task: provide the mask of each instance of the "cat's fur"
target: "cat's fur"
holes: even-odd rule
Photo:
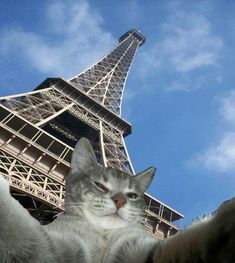
[[[104,168],[98,165],[92,148],[88,140],[83,138],[79,142],[75,148],[72,158],[70,173],[66,178],[65,212],[50,224],[45,226],[40,225],[19,203],[10,196],[9,187],[1,176],[0,183],[0,262],[9,263],[26,263],[30,262],[35,263],[97,263],[102,262],[106,263],[125,262],[145,262],[149,256],[149,252],[154,247],[156,240],[153,235],[147,234],[142,224],[144,215],[144,193],[151,182],[156,169],[150,168],[135,176],[110,168]]]
[[[70,172],[66,179],[66,189],[65,212],[50,224],[45,226],[40,225],[17,201],[10,196],[9,187],[6,181],[0,175],[0,263],[114,263],[146,263],[150,262],[161,263],[217,263],[235,263],[235,200],[233,199],[224,203],[213,216],[192,226],[178,234],[161,242],[157,238],[146,232],[141,222],[143,221],[144,203],[143,195],[150,183],[155,172],[155,168],[150,168],[135,176],[131,176],[123,172],[110,168],[104,168],[98,165],[93,151],[89,141],[83,138],[78,143],[73,154]]]

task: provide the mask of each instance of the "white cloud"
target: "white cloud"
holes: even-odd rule
[[[233,90],[228,94],[220,98],[219,101],[220,102],[219,109],[220,116],[222,116],[223,125],[223,129],[228,131],[221,134],[220,138],[216,143],[212,145],[206,150],[197,156],[189,162],[196,164],[203,165],[206,169],[211,170],[218,172],[235,172],[235,125],[234,127],[235,119],[235,90]]]
[[[175,80],[174,81],[174,82],[169,85],[168,86],[166,89],[168,91],[176,91],[178,90],[187,92],[190,91],[199,89],[204,86],[205,86],[207,79],[205,76],[199,76],[196,78],[191,78],[190,76],[183,74],[185,75],[179,76],[179,78]]]
[[[199,14],[193,13],[180,12],[176,12],[167,24],[164,25],[165,32],[166,36],[164,40],[160,45],[160,48],[163,52],[164,57],[175,67],[176,71],[181,72],[188,72],[197,69],[197,68],[212,65],[217,65],[218,54],[222,46],[222,41],[218,37],[213,34],[209,21],[203,16]]]
[[[235,171],[235,132],[228,132],[223,135],[220,141],[217,145],[213,146],[206,151],[205,153],[200,156],[197,157],[197,161],[202,163],[206,168],[210,170],[214,170],[218,172],[226,172]]]
[[[179,72],[189,72],[204,66],[216,66],[218,63],[218,56],[223,44],[222,40],[213,33],[210,22],[205,17],[200,14],[192,13],[188,13],[181,11],[174,10],[174,12],[171,16],[168,22],[163,25],[163,40],[144,53],[144,57],[149,64],[153,63],[157,66],[161,66],[164,64],[169,64],[174,67],[175,70]]]
[[[21,28],[9,28],[1,29],[0,50],[1,57],[5,57],[14,52],[23,60],[25,60],[36,69],[41,72],[50,73],[67,77],[71,77],[71,74],[76,74],[86,67],[92,64],[113,46],[115,42],[110,33],[102,29],[102,18],[97,11],[91,8],[87,1],[78,0],[80,1],[51,1],[47,7],[46,17],[41,18],[48,21],[48,31],[40,34],[29,32]]]
[[[204,82],[193,80],[198,78],[198,71],[204,69],[203,77],[207,75],[207,71],[217,69],[219,66],[219,57],[223,44],[223,40],[214,34],[212,25],[207,17],[197,12],[185,11],[183,6],[177,5],[170,5],[170,14],[167,22],[162,25],[162,31],[157,33],[156,38],[158,42],[146,51],[143,51],[142,56],[142,63],[143,67],[139,70],[144,78],[150,72],[154,73],[162,70],[167,73],[169,78],[165,80],[169,83],[171,78],[172,83],[166,85],[173,87],[169,89],[167,86],[167,90],[180,90],[187,91],[200,88]],[[189,79],[188,83],[186,83],[185,79]],[[175,79],[177,75],[177,80]]]
[[[219,110],[223,118],[227,123],[231,125],[235,125],[235,90],[232,90],[228,95],[221,98],[220,99],[221,104],[219,108]]]

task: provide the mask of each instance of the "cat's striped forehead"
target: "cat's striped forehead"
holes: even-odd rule
[[[91,174],[93,180],[98,180],[102,182],[104,184],[110,189],[117,190],[119,189],[130,188],[132,184],[133,178],[133,176],[129,174],[119,170],[113,168],[107,167],[109,168],[104,168],[102,167],[98,175],[97,173]]]
[[[129,174],[120,170],[118,170],[114,168],[108,167],[109,168],[105,168],[105,174],[106,174],[108,179],[112,178],[116,180],[116,179],[119,180],[126,180],[130,181],[132,176],[132,175]]]

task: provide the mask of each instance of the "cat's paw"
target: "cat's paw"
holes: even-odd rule
[[[235,240],[235,198],[225,201],[218,209],[215,213],[211,222],[211,230],[208,236],[207,250],[209,259],[216,259],[217,261],[212,262],[235,262],[235,252],[234,248]]]
[[[226,201],[222,203],[220,207],[217,210],[214,215],[214,222],[217,226],[217,227],[226,229],[227,231],[232,232],[232,230],[235,237],[235,198],[233,198],[231,199]]]
[[[216,212],[218,215],[223,214],[229,213],[230,214],[232,213],[235,218],[235,197],[229,200],[227,200],[224,202],[222,204],[218,209]]]
[[[9,185],[6,179],[0,174],[0,193],[8,193],[9,191]]]

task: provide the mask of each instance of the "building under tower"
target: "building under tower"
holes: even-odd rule
[[[64,194],[64,185],[63,178],[69,172],[71,155],[76,142],[82,137],[86,137],[90,140],[100,164],[106,166],[110,166],[127,172],[131,174],[135,173],[123,139],[131,133],[131,124],[121,118],[121,106],[125,84],[131,65],[138,49],[146,40],[138,31],[132,29],[121,36],[118,45],[97,63],[78,75],[68,80],[60,78],[48,78],[32,91],[22,94],[9,96],[0,98],[0,172],[10,182],[12,195],[17,199],[29,210],[31,214],[43,223],[51,221],[56,214],[63,210]],[[181,214],[146,193],[145,197],[147,202],[145,223],[148,230],[162,238],[175,234],[179,229],[173,222],[182,218]]]

